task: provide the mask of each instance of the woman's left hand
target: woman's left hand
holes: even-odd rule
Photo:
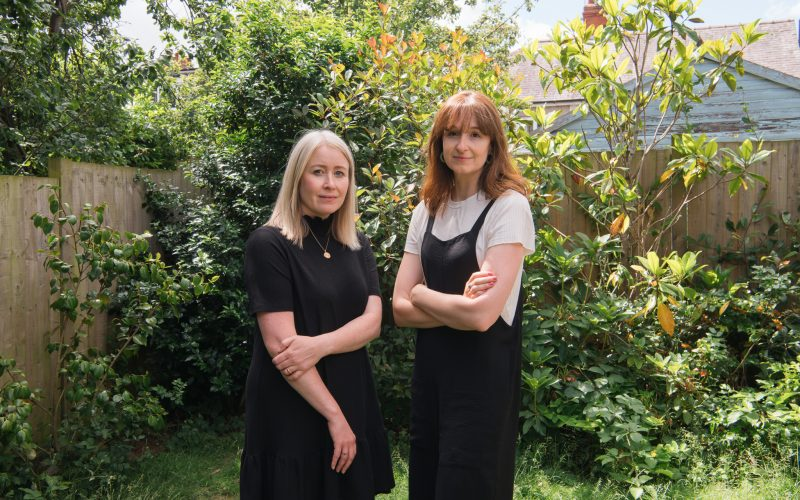
[[[272,361],[275,366],[281,373],[284,377],[290,380],[296,380],[305,372],[316,365],[324,354],[319,337],[313,337],[298,335],[281,340],[282,348],[281,352],[274,357]]]
[[[495,285],[497,280],[495,274],[490,271],[477,271],[471,275],[465,286],[463,295],[468,298],[477,298]]]

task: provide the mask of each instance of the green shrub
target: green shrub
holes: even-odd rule
[[[615,238],[558,237],[546,230],[540,231],[539,246],[527,275],[528,287],[534,294],[534,303],[526,312],[524,331],[527,359],[524,371],[523,437],[535,441],[541,436],[572,435],[572,439],[594,448],[599,467],[618,480],[630,482],[632,493],[639,495],[653,479],[681,479],[692,467],[692,456],[712,448],[732,457],[746,453],[755,460],[770,460],[769,453],[785,452],[797,441],[800,419],[797,391],[800,320],[797,307],[798,276],[785,265],[766,264],[753,269],[751,282],[728,285],[720,273],[698,265],[695,253],[644,258],[630,271],[615,264],[620,244]]]
[[[58,474],[70,482],[70,487],[74,492],[90,491],[99,485],[112,482],[128,465],[131,448],[149,433],[163,428],[165,412],[160,399],[180,401],[184,385],[180,380],[173,381],[169,389],[151,385],[148,375],[139,375],[125,371],[140,350],[156,333],[163,322],[179,313],[178,306],[211,290],[216,278],[207,279],[207,273],[180,274],[168,269],[164,262],[149,252],[148,235],[123,234],[104,225],[105,206],[85,205],[77,216],[59,198],[54,187],[49,197],[50,214],[33,214],[33,224],[41,230],[46,239],[45,266],[51,273],[52,309],[59,314],[59,323],[50,334],[48,349],[57,368],[58,378],[53,407],[49,409],[49,438],[40,445],[41,454],[36,462],[36,471],[44,470],[43,481],[37,479],[24,491],[34,496],[58,485]],[[112,334],[107,355],[85,345],[97,313],[110,312]]]

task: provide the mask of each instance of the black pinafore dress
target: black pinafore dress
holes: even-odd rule
[[[418,330],[412,388],[411,443],[409,473],[409,496],[411,500],[437,499],[482,500],[511,499],[513,495],[514,462],[520,404],[522,292],[520,296],[512,325],[507,325],[501,317],[485,332],[463,331],[445,327]],[[461,294],[470,275],[480,269],[476,256],[475,243],[486,216],[495,201],[491,201],[469,231],[445,242],[432,235],[434,217],[430,215],[423,239],[420,255],[427,287],[448,294]]]

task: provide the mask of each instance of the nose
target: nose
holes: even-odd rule
[[[332,187],[334,184],[334,178],[333,180],[334,173],[330,172],[324,175],[324,180],[323,187],[328,188]]]
[[[456,146],[457,150],[463,150],[467,148],[467,134],[462,133],[458,136],[458,140]]]

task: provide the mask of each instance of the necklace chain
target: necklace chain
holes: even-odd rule
[[[326,259],[331,259],[331,254],[327,250],[330,241],[331,231],[329,230],[325,246],[323,247],[319,241],[311,228],[309,226],[309,231],[312,236],[314,240],[323,252],[323,257]]]

